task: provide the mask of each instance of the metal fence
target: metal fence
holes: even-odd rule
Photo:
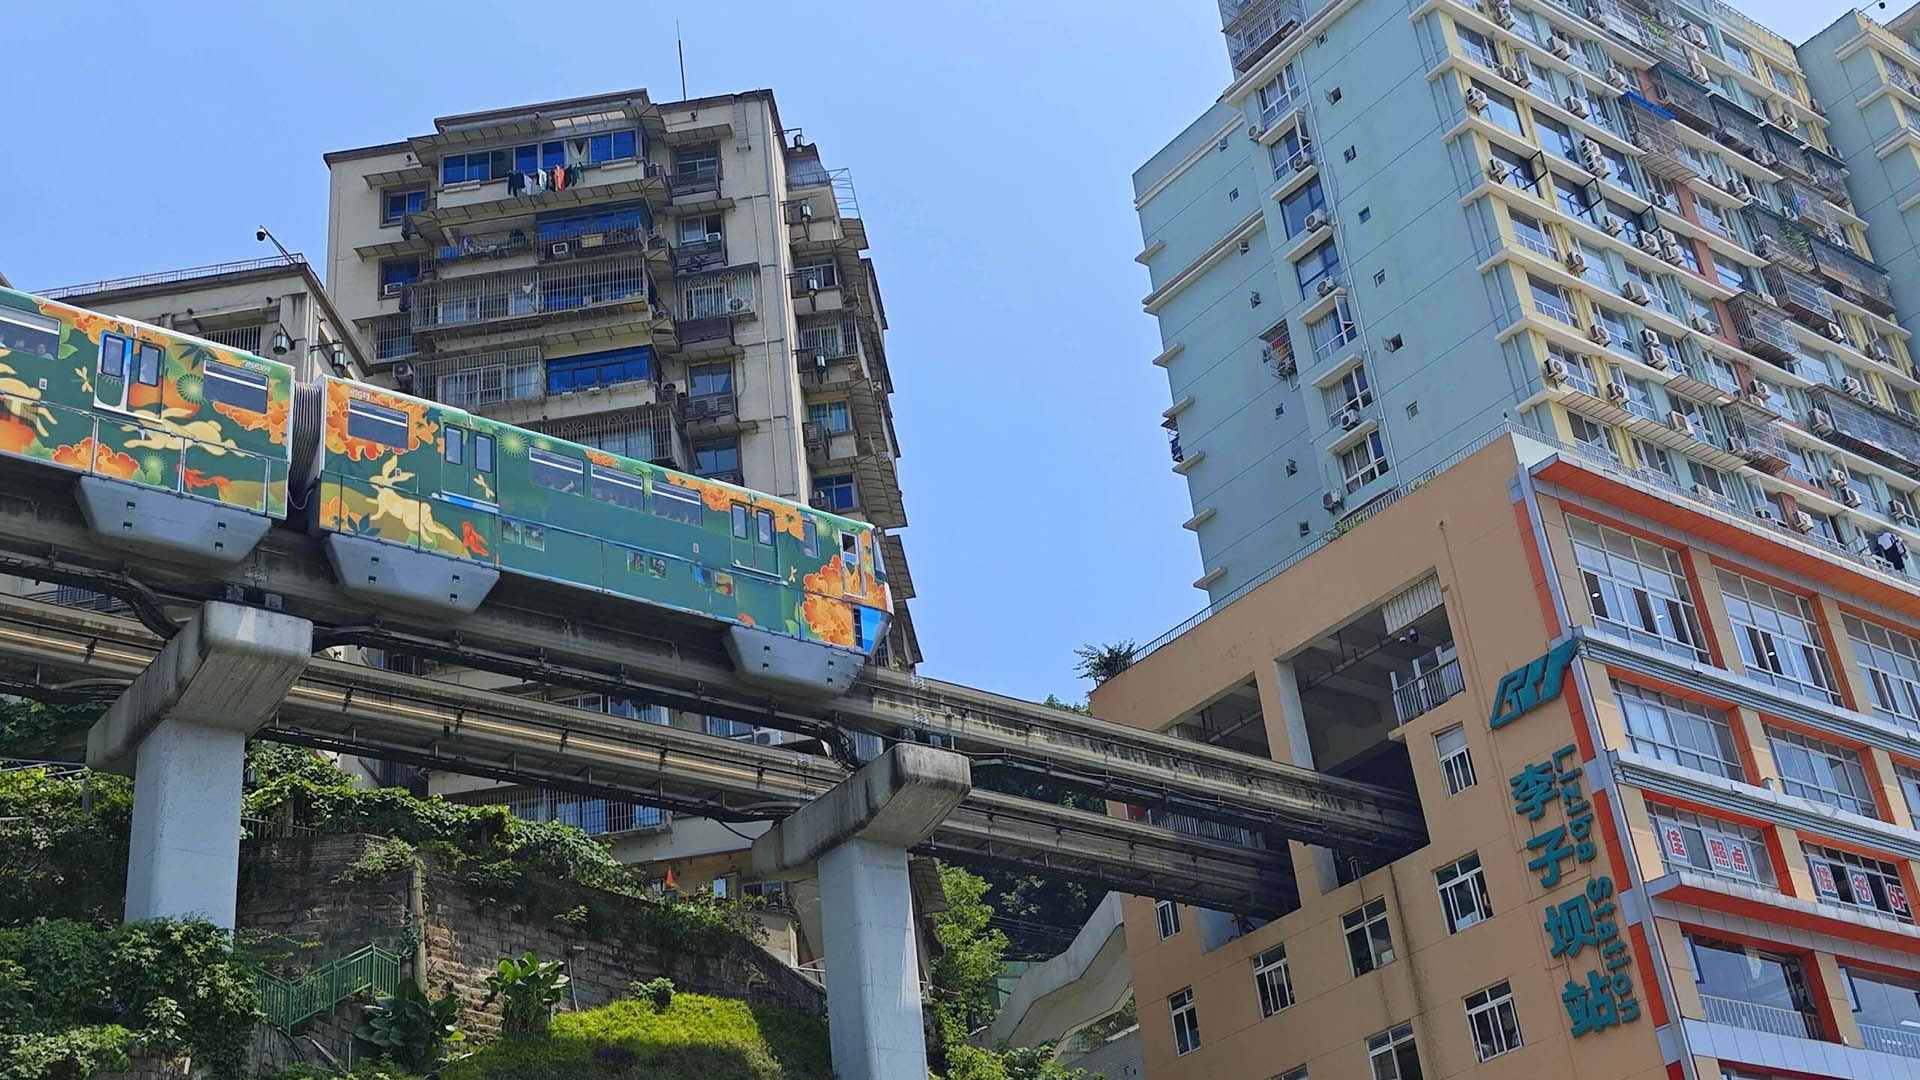
[[[607,835],[646,829],[660,829],[670,825],[671,815],[668,811],[635,803],[536,788],[509,788],[461,795],[459,801],[472,805],[498,805],[506,807],[515,817],[531,822],[551,822],[578,827],[590,835]]]
[[[537,346],[521,346],[422,362],[416,366],[415,390],[443,403],[465,409],[517,400],[537,400],[546,397],[547,379],[541,349]]]
[[[1703,995],[1701,999],[1709,1021],[1791,1038],[1821,1039],[1818,1017],[1793,1009],[1766,1005],[1735,999]]]
[[[259,1006],[267,1022],[287,1032],[302,1021],[329,1011],[342,1001],[364,991],[380,994],[391,994],[398,983],[403,958],[376,945],[369,945],[300,976],[289,978],[266,972],[258,974]]]
[[[1393,695],[1397,721],[1403,724],[1437,707],[1446,701],[1464,692],[1464,682],[1457,657],[1438,667],[1421,673],[1410,682],[1402,684],[1394,689]]]
[[[1920,1058],[1920,1030],[1904,1030],[1864,1024],[1858,1024],[1865,1049],[1912,1058]]]
[[[258,259],[215,264],[139,276],[102,280],[88,283],[37,290],[37,295],[52,299],[122,290],[161,284],[168,284],[254,270],[278,267],[296,267],[305,265],[304,257],[297,253],[282,257],[277,255]]]
[[[419,283],[409,289],[411,327],[413,331],[479,324],[501,320],[572,313],[648,301],[648,282],[643,255],[624,255],[602,261],[563,263]]]
[[[255,325],[203,332],[195,335],[215,344],[255,354],[259,354],[262,339],[263,327]]]

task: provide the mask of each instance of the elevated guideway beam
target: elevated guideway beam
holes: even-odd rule
[[[164,631],[166,606],[225,599],[275,603],[316,625],[316,646],[353,643],[419,653],[540,683],[571,685],[686,710],[807,734],[844,748],[841,727],[900,739],[938,736],[971,755],[986,755],[1095,794],[1366,855],[1396,856],[1424,842],[1424,826],[1415,801],[1404,793],[1351,782],[1297,767],[962,687],[870,668],[849,695],[821,700],[775,700],[739,679],[713,628],[662,612],[636,625],[632,604],[547,584],[505,577],[479,609],[450,629],[398,615],[369,617],[363,604],[340,589],[316,540],[291,528],[273,530],[246,559],[230,566],[174,565],[155,555],[130,563],[128,554],[100,543],[74,506],[70,489],[17,462],[0,462],[0,572],[70,584],[133,598],[144,622]]]
[[[505,694],[317,657],[288,691],[278,716],[258,737],[589,795],[639,802],[724,820],[777,820],[834,787],[848,772],[827,759]],[[1295,889],[1287,853],[1200,839],[1161,827],[975,789],[917,850],[959,862],[1037,868],[1099,887],[1253,915],[1275,915],[1295,905]],[[0,663],[14,675],[1,689],[37,696],[65,693],[112,694],[150,664],[161,643],[128,618],[0,595]]]

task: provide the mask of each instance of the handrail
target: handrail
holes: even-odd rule
[[[36,295],[49,299],[61,299],[66,297],[113,291],[150,285],[171,283],[279,266],[306,266],[304,256],[298,253],[291,253],[286,256],[273,256],[256,259],[208,265],[152,274],[120,278],[32,291]]]
[[[365,990],[390,995],[398,984],[402,957],[372,943],[297,977],[289,978],[263,971],[256,977],[260,1006],[267,1022],[288,1032],[305,1020],[331,1010],[341,1002]]]

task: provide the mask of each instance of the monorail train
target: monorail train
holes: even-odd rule
[[[591,590],[719,622],[742,676],[797,692],[839,692],[884,635],[892,606],[877,536],[869,525],[778,498],[601,451],[388,390],[328,376],[297,388],[290,365],[148,325],[0,288],[0,452],[74,471],[81,508],[98,534],[178,560],[233,561],[244,558],[277,521],[319,534],[341,587],[371,606],[453,619],[475,610],[503,573]]]

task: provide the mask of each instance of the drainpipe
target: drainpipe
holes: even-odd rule
[[[425,884],[424,865],[418,857],[411,864],[408,891],[408,910],[414,929],[413,958],[414,981],[423,987],[427,984],[427,954],[425,910]]]
[[[1637,859],[1630,850],[1623,850],[1629,885],[1622,898],[1630,891],[1641,920],[1659,989],[1665,1000],[1685,1080],[1702,1080],[1694,1064],[1669,967],[1665,957]],[[1561,631],[1571,633],[1572,625],[1566,599],[1554,569],[1553,556],[1547,540],[1532,471],[1522,462],[1519,467],[1519,485],[1531,519],[1533,535]],[[1610,813],[1623,848],[1631,843],[1631,833],[1612,769],[1594,768],[1588,784],[1607,793]],[[1581,697],[1583,717],[1599,764],[1604,744],[1592,703],[1593,693],[1583,664],[1572,664],[1575,685]]]

